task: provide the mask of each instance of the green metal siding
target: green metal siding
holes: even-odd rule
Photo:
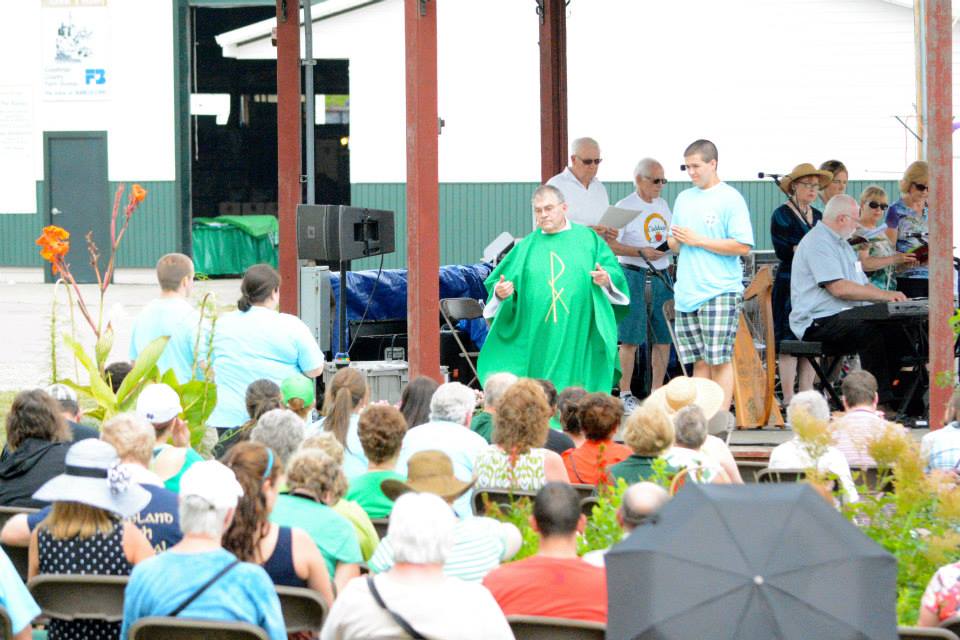
[[[146,181],[140,183],[148,192],[148,196],[134,215],[122,244],[117,266],[126,267],[153,267],[160,256],[166,253],[179,250],[177,235],[176,200],[178,194],[175,181]],[[34,242],[41,232],[46,218],[40,213],[0,215],[0,265],[18,267],[33,267],[42,266],[38,250]],[[37,182],[36,190],[39,213],[46,210],[43,204],[43,182]],[[110,182],[110,202],[113,203],[113,195],[118,183]],[[101,253],[107,255],[110,248],[101,246]]]
[[[532,222],[529,198],[538,183],[442,183],[439,191],[440,213],[440,264],[470,264],[479,260],[486,245],[504,230],[520,237],[529,232]],[[354,183],[350,192],[353,206],[392,210],[396,212],[396,252],[384,258],[384,268],[402,268],[406,266],[406,236],[405,183]],[[750,210],[758,250],[770,250],[769,221],[772,211],[784,202],[785,197],[772,181],[731,181],[731,185],[742,193]],[[850,181],[847,192],[856,198],[868,184],[877,184],[885,188],[893,201],[899,192],[896,181]],[[629,194],[635,187],[629,182],[605,182],[612,203]],[[690,182],[672,182],[665,187],[663,196],[671,205],[680,191],[690,187]],[[377,258],[358,261],[353,265],[355,269],[375,268],[380,264]]]

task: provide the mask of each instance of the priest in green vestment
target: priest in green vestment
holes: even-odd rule
[[[478,359],[478,371],[482,382],[493,373],[505,371],[524,377],[549,379],[560,391],[573,385],[591,391],[610,393],[618,376],[617,322],[629,311],[628,285],[616,257],[603,239],[589,227],[569,222],[566,216],[567,207],[561,191],[545,184],[536,190],[533,197],[533,208],[538,228],[515,246],[484,282],[489,293],[484,315],[493,322]]]

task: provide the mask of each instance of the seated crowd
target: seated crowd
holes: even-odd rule
[[[723,389],[710,379],[680,377],[660,387],[627,416],[619,398],[573,387],[558,393],[552,383],[497,372],[487,380],[484,397],[462,384],[415,378],[403,391],[399,408],[372,401],[365,376],[359,368],[341,368],[327,384],[319,417],[313,379],[322,371],[315,342],[292,317],[274,313],[280,277],[268,267],[248,271],[238,311],[222,318],[213,341],[217,380],[243,385],[224,397],[209,421],[219,440],[209,461],[193,448],[178,392],[164,383],[142,388],[134,412],[115,415],[95,430],[83,425],[76,394],[63,384],[17,394],[6,420],[6,442],[0,458],[0,506],[38,510],[10,517],[0,532],[2,544],[27,549],[27,574],[92,574],[128,576],[122,623],[53,619],[46,625],[50,638],[122,638],[141,617],[166,616],[247,622],[262,627],[273,640],[287,636],[275,586],[308,587],[331,607],[321,638],[415,637],[510,638],[506,615],[536,615],[604,623],[608,613],[603,549],[578,558],[577,541],[586,523],[580,500],[583,490],[626,484],[616,519],[625,534],[649,522],[670,497],[662,485],[678,475],[693,483],[743,483],[730,449],[717,434],[726,430]],[[858,499],[849,470],[873,464],[866,445],[890,426],[877,411],[877,381],[864,370],[846,376],[842,389],[846,412],[830,425],[833,443],[819,464],[838,478],[848,500]],[[518,527],[475,511],[473,493],[482,490],[533,494],[531,528],[526,540]],[[5,554],[0,551],[0,599],[19,638],[27,638],[38,609]],[[922,444],[928,470],[956,471],[960,453],[960,396],[954,396],[950,426],[926,436]],[[959,564],[938,571],[925,596],[921,622],[930,623],[956,612]],[[821,395],[802,391],[789,402],[788,420],[831,419]],[[813,463],[797,440],[773,450],[770,467],[803,468]],[[170,261],[167,287],[178,296],[192,277],[192,265],[178,258]],[[130,367],[108,366],[110,383],[117,389]],[[252,335],[272,342],[263,354],[248,350]],[[513,561],[524,545],[538,543],[536,554]],[[189,377],[191,364],[177,361],[166,364]],[[389,518],[381,540],[374,522]],[[138,328],[138,349],[150,338]],[[174,344],[184,337],[173,327]]]

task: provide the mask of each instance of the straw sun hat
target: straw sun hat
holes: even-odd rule
[[[817,177],[819,181],[819,188],[824,189],[833,180],[833,175],[830,171],[816,169],[811,163],[803,163],[798,165],[788,174],[782,177],[779,184],[781,190],[787,195],[792,195],[789,188],[793,181],[800,179],[804,177],[813,176]]]
[[[401,495],[409,491],[431,493],[439,496],[448,501],[454,500],[468,491],[477,479],[465,483],[455,476],[452,463],[448,455],[440,451],[430,450],[417,453],[410,457],[407,466],[407,482],[390,479],[382,481],[381,490],[390,500],[395,500]]]
[[[92,438],[83,440],[70,447],[65,457],[65,472],[47,481],[33,495],[33,499],[44,502],[70,502],[84,504],[118,514],[125,518],[140,512],[150,502],[151,493],[132,481],[129,472],[120,462],[116,451],[113,446],[101,440]]]
[[[721,386],[713,381],[705,378],[680,376],[671,379],[669,383],[655,390],[646,401],[660,407],[672,421],[678,411],[689,405],[694,404],[700,407],[708,421],[719,411],[722,405],[724,395]]]

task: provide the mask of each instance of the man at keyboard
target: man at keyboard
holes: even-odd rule
[[[841,194],[830,199],[824,211],[822,222],[807,233],[796,248],[792,264],[790,328],[801,340],[823,342],[825,353],[860,353],[862,366],[876,376],[881,403],[889,399],[890,378],[887,368],[883,331],[873,327],[868,328],[862,321],[838,317],[841,312],[867,302],[898,302],[906,299],[902,292],[883,290],[869,284],[855,251],[848,242],[858,225],[860,214],[858,203],[849,195]]]

